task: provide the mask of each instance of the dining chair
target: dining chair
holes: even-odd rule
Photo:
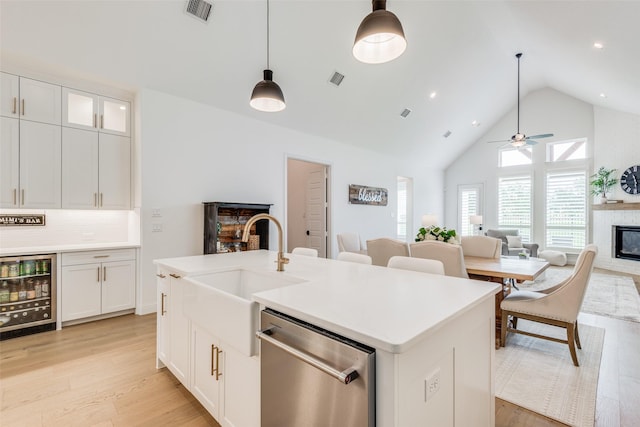
[[[417,258],[423,258],[437,260],[441,261],[444,266],[445,275],[449,276],[467,278],[469,277],[466,270],[464,262],[464,258],[461,245],[456,244],[446,243],[433,240],[427,240],[410,244],[410,248],[411,256]]]
[[[402,269],[434,274],[445,275],[443,262],[437,260],[428,259],[422,258],[416,258],[401,256],[394,256],[389,259],[387,267],[391,268]]]
[[[502,242],[500,239],[492,237],[475,235],[477,236],[461,236],[461,243],[462,251],[464,256],[470,256],[486,258],[500,258],[502,250]]]
[[[351,252],[340,252],[335,259],[342,261],[358,263],[372,265],[372,260],[370,256],[364,254]]]
[[[356,233],[348,232],[337,234],[337,238],[338,248],[339,252],[343,252],[366,253],[364,249],[361,244],[360,236]]]
[[[407,243],[399,240],[388,238],[378,238],[380,239],[367,240],[367,253],[372,259],[373,265],[383,266],[387,266],[389,259],[393,256],[409,256],[409,251]]]
[[[579,366],[575,346],[581,349],[578,328],[577,317],[581,307],[593,267],[594,260],[597,254],[597,247],[591,243],[585,247],[579,255],[571,275],[556,285],[541,291],[512,291],[501,303],[502,314],[501,321],[501,345],[505,347],[506,333],[517,333],[562,343],[568,344],[572,359],[575,366]],[[566,329],[566,340],[551,337],[517,329],[517,318],[525,319]],[[512,316],[512,323],[509,327],[508,317]]]
[[[295,247],[291,252],[292,254],[313,257],[318,257],[318,252],[316,249],[303,247]]]

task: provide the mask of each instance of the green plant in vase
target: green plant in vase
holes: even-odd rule
[[[618,183],[618,180],[615,176],[616,169],[607,169],[604,167],[600,167],[597,172],[590,177],[591,179],[590,183],[591,187],[591,194],[595,196],[600,196],[603,203],[606,203],[607,198],[605,193],[609,192],[612,187]]]
[[[415,239],[416,242],[427,240],[434,240],[451,243],[457,243],[456,237],[457,235],[454,229],[449,230],[448,231],[446,227],[431,226],[427,227],[421,227]]]

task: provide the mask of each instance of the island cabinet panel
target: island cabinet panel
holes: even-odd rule
[[[380,350],[376,350],[376,413],[378,426],[412,426],[416,425],[489,427],[494,425],[495,413],[493,378],[493,361],[495,353],[495,332],[493,326],[493,300],[489,299],[467,312],[462,314],[431,334],[404,353],[393,354]]]
[[[168,270],[170,286],[168,301],[165,302],[169,316],[169,339],[170,355],[167,366],[172,373],[177,377],[188,390],[190,387],[190,377],[189,373],[190,363],[190,333],[191,323],[188,317],[185,316],[183,309],[184,284],[181,275]]]
[[[192,362],[192,393],[209,412],[215,419],[220,419],[220,390],[224,383],[226,376],[224,359],[225,354],[220,348],[220,344],[218,340],[202,328],[198,327],[194,322],[192,329],[192,345],[193,351]]]
[[[170,280],[168,271],[162,268],[158,268],[156,273],[157,293],[157,354],[156,367],[159,368],[167,366],[170,358],[170,314],[168,308],[168,303],[170,296]]]

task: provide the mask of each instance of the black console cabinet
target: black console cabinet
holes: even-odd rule
[[[263,220],[256,222],[251,229],[251,235],[259,236],[259,247],[251,247],[251,243],[241,242],[241,237],[244,226],[250,217],[260,213],[269,213],[271,204],[236,203],[230,202],[204,202],[204,254],[210,254],[243,251],[250,249],[269,249],[269,221]]]

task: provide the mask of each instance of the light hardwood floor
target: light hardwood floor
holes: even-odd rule
[[[166,369],[155,370],[155,314],[143,316],[130,315],[65,328],[61,331],[49,332],[0,342],[0,426],[32,427],[44,426],[219,426],[203,408]],[[623,427],[640,426],[640,409],[637,402],[640,390],[640,324],[581,313],[580,322],[606,328],[605,339],[598,389],[596,420],[596,427]],[[543,427],[564,425],[532,412],[496,398],[496,427]]]

